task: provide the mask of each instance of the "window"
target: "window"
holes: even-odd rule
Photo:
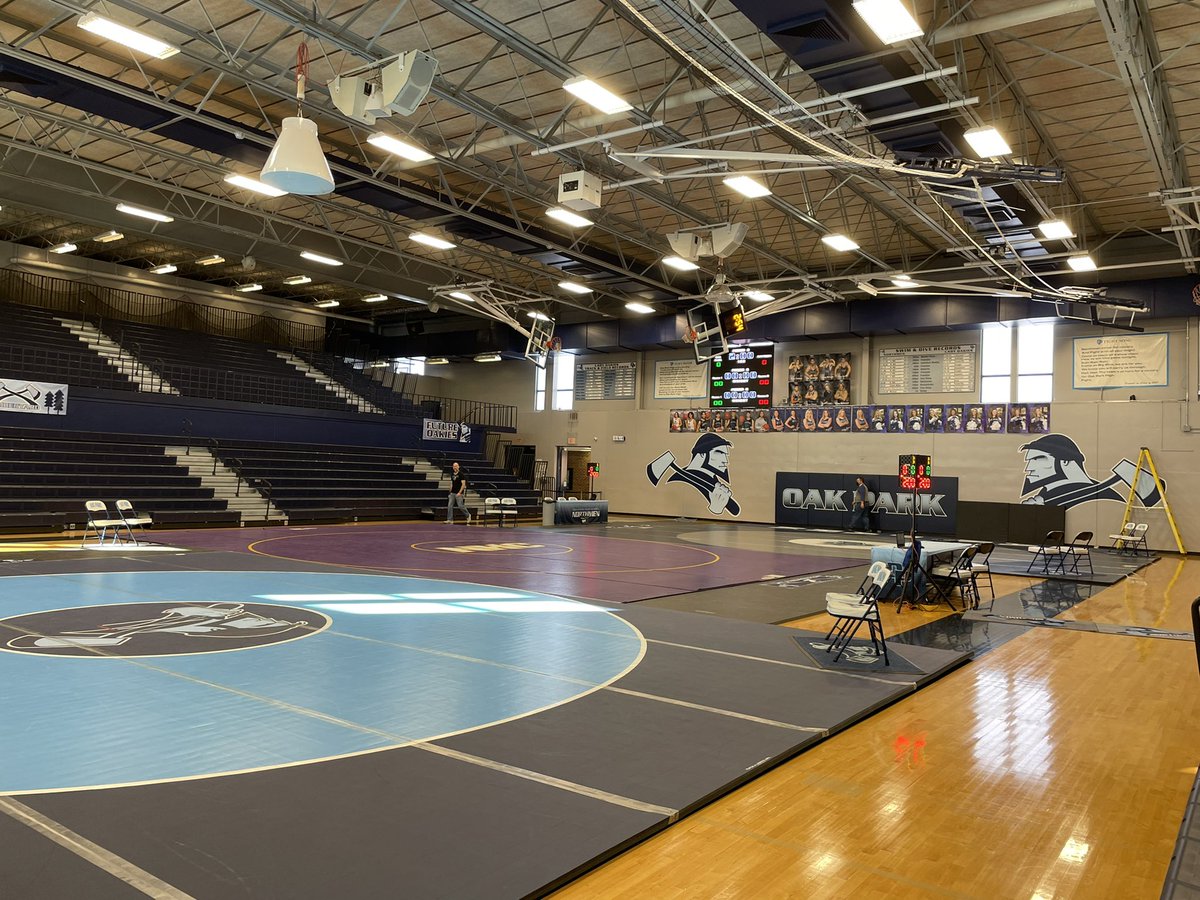
[[[1019,324],[1018,329],[1016,401],[1022,403],[1051,401],[1053,385],[1054,321],[1026,321]]]
[[[981,403],[1005,403],[1010,400],[1012,363],[1012,329],[1006,325],[997,323],[984,325],[981,331]]]
[[[534,366],[535,380],[535,390],[534,407],[535,411],[544,411],[546,408],[546,366],[548,362],[544,354],[540,361],[543,364]]]
[[[425,360],[423,357],[419,358],[402,358],[393,359],[393,368],[396,373],[401,374],[409,374],[421,376],[425,374]]]
[[[574,392],[575,358],[573,354],[560,351],[554,354],[553,374],[554,382],[554,393],[553,408],[557,410],[573,410]]]

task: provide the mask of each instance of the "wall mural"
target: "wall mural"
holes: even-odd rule
[[[710,511],[715,514],[726,512],[735,517],[740,515],[740,506],[732,494],[728,478],[729,452],[733,446],[731,442],[714,434],[704,434],[693,444],[691,461],[685,466],[680,466],[671,452],[666,451],[647,465],[647,475],[652,485],[657,486],[664,482],[679,482],[689,485],[706,497]]]
[[[1048,434],[1021,446],[1025,459],[1025,479],[1021,491],[1021,503],[1070,507],[1093,501],[1110,500],[1126,503],[1132,488],[1143,506],[1150,507],[1159,505],[1163,499],[1151,475],[1144,470],[1134,486],[1138,466],[1128,459],[1122,459],[1112,467],[1110,477],[1100,482],[1086,472],[1084,455],[1073,439],[1061,434]]]
[[[1050,431],[1050,404],[940,404],[938,405],[790,406],[748,410],[698,409],[670,409],[668,430],[673,433],[893,433],[1046,434]]]

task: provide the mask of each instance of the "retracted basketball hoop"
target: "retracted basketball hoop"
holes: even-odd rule
[[[688,344],[694,344],[698,338],[698,330],[692,327],[686,327],[682,334],[682,340]]]
[[[546,350],[549,352],[556,353],[562,350],[562,341],[560,337],[555,336],[547,340],[545,344]]]

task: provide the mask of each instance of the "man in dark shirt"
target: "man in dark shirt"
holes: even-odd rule
[[[468,484],[467,472],[459,466],[459,462],[453,462],[451,469],[452,481],[451,490],[448,499],[446,524],[454,522],[454,511],[456,507],[462,510],[466,518],[466,523],[470,524],[472,520],[472,515],[466,507],[465,494]]]
[[[864,479],[859,475],[856,479],[856,486],[853,497],[852,506],[852,514],[849,526],[851,530],[869,530],[869,513],[868,490]]]

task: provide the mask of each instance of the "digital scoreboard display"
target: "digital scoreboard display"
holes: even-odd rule
[[[932,491],[932,458],[928,455],[907,454],[899,456],[899,467],[898,472],[901,491]]]
[[[774,345],[731,347],[726,353],[715,356],[710,360],[710,408],[768,408],[772,406],[772,375],[774,367]]]

